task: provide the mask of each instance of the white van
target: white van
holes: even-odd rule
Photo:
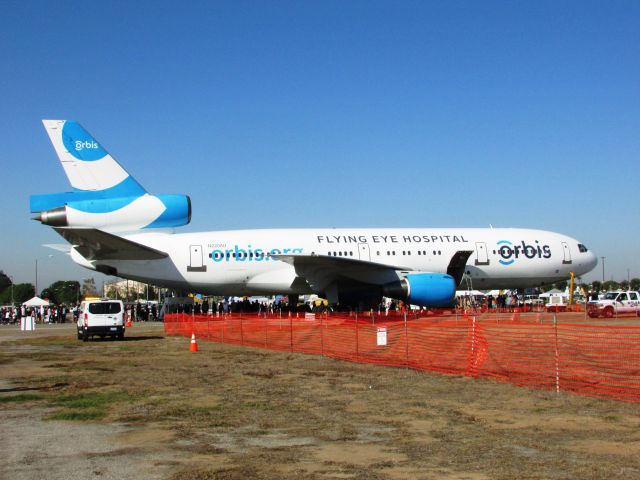
[[[125,315],[123,302],[119,300],[114,300],[105,299],[101,300],[88,300],[81,303],[77,324],[78,338],[87,341],[90,337],[98,335],[102,338],[109,336],[115,339],[116,337],[120,339],[124,338],[125,329],[124,320]]]

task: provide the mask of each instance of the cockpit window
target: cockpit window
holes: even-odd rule
[[[588,250],[586,246],[582,244],[578,244],[578,248],[581,253],[586,253]]]

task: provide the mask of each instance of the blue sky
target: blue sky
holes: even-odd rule
[[[380,227],[513,226],[545,229],[572,235],[606,259],[606,279],[640,276],[640,232],[638,159],[640,155],[640,3],[636,1],[589,2],[361,1],[243,2],[72,2],[4,1],[0,18],[1,110],[0,120],[4,207],[0,219],[0,267],[18,282],[34,280],[37,257],[40,289],[57,279],[86,279],[92,274],[41,244],[62,242],[55,232],[29,219],[28,195],[70,190],[69,185],[40,122],[42,118],[74,119],[82,123],[151,193],[189,193],[194,205],[193,221],[184,231],[271,227]],[[601,279],[601,264],[585,279]]]

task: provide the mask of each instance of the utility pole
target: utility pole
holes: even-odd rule
[[[38,258],[36,258],[35,261],[35,296],[38,296]],[[48,258],[52,258],[53,256],[54,255],[50,254],[46,257]]]
[[[602,261],[602,281],[604,284],[605,280],[605,256],[603,256],[601,257]]]

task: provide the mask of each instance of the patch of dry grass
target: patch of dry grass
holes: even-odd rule
[[[31,362],[45,363],[52,377],[35,373],[25,380],[32,385],[52,384],[52,378],[63,387],[45,394],[50,404],[68,412],[105,411],[96,421],[127,423],[143,429],[150,424],[175,434],[161,448],[182,452],[185,460],[174,465],[171,480],[262,478],[484,478],[501,479],[524,478],[639,478],[640,458],[633,449],[614,454],[612,448],[595,448],[603,438],[620,444],[637,442],[640,419],[636,405],[519,388],[490,381],[428,374],[407,370],[348,363],[315,356],[274,352],[201,342],[198,354],[188,353],[188,339],[171,337],[125,342],[73,343],[62,337],[58,349],[54,339],[25,343],[30,349],[40,346],[42,350],[32,351]],[[20,342],[13,342],[12,349],[20,349]],[[100,405],[90,406],[93,397]]]

